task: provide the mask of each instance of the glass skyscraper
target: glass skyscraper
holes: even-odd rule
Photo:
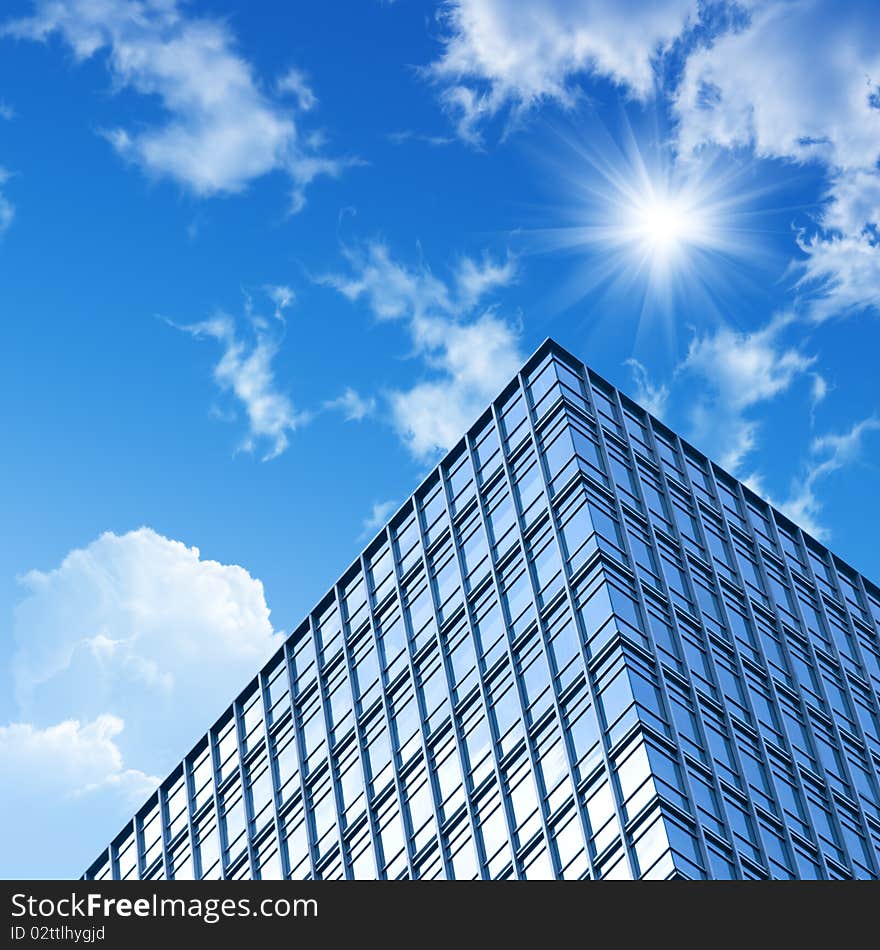
[[[835,878],[880,878],[880,590],[549,339],[364,551],[95,862],[86,878]]]

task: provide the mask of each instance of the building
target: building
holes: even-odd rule
[[[880,591],[549,339],[398,512],[91,867],[86,878],[475,878],[879,878],[880,869]]]

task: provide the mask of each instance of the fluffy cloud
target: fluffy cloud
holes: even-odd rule
[[[438,451],[451,448],[474,422],[489,402],[513,376],[523,361],[516,328],[492,312],[485,312],[469,324],[436,322],[436,338],[424,349],[427,365],[440,376],[423,381],[409,390],[393,392],[390,397],[395,428],[414,456],[427,461]]]
[[[429,75],[443,86],[442,103],[456,118],[460,136],[471,141],[479,139],[479,123],[509,106],[516,114],[550,98],[569,105],[576,95],[571,81],[579,74],[592,73],[607,77],[642,98],[652,93],[654,82],[653,60],[679,36],[699,9],[696,0],[601,0],[587,4],[573,0],[447,0],[442,9],[447,30],[441,57],[429,67]]]
[[[77,877],[94,857],[102,842],[109,839],[154,790],[160,778],[125,766],[117,740],[123,730],[122,720],[110,715],[102,715],[87,723],[71,719],[41,729],[28,722],[0,726],[0,758],[4,762],[0,778],[0,832],[5,846],[0,850],[0,876],[6,878]],[[39,816],[39,820],[22,820],[21,815]]]
[[[124,723],[117,717],[105,714],[86,724],[71,719],[42,729],[29,723],[15,723],[0,727],[0,757],[4,763],[4,772],[14,781],[0,785],[0,796],[11,797],[17,789],[23,799],[33,795],[36,788],[41,794],[54,795],[60,800],[73,796],[86,795],[112,785],[119,791],[125,803],[136,809],[161,780],[138,770],[124,769],[122,753],[115,740],[124,728]]]
[[[0,859],[0,875],[78,875],[93,856],[102,835],[108,839],[198,738],[219,701],[240,689],[248,675],[277,648],[280,636],[273,631],[261,583],[241,567],[203,559],[198,550],[143,528],[122,535],[104,534],[84,548],[71,551],[53,571],[32,571],[19,579],[25,595],[15,610],[13,632],[15,647],[12,669],[18,721],[0,727],[0,834],[17,863],[13,868]],[[63,867],[54,858],[53,837],[61,835],[71,844],[65,855],[80,849],[81,867]],[[42,818],[36,825],[15,820],[24,802]]]
[[[815,363],[815,357],[805,355],[798,349],[786,346],[780,339],[783,329],[792,322],[789,316],[775,318],[764,328],[748,333],[737,332],[725,326],[712,333],[695,337],[676,373],[697,377],[705,393],[692,407],[691,418],[694,440],[701,448],[731,471],[737,471],[756,443],[758,423],[747,411],[787,391],[795,380],[809,372]],[[814,380],[814,394],[818,391]]]
[[[16,697],[22,720],[44,726],[73,718],[86,723],[109,713],[126,723],[125,742],[133,766],[158,772],[174,762],[204,727],[205,709],[242,686],[245,675],[270,655],[277,643],[261,583],[240,567],[202,559],[199,550],[144,528],[121,535],[106,533],[83,549],[72,550],[55,570],[29,572],[19,580],[26,594],[15,610],[13,672]]]
[[[820,0],[797,3],[767,0],[753,4],[749,23],[716,39],[712,44],[689,55],[675,100],[681,150],[688,154],[707,143],[753,149],[758,156],[800,162],[817,161],[827,168],[830,183],[827,200],[813,233],[800,235],[799,245],[806,256],[801,287],[814,293],[811,314],[819,320],[838,312],[869,306],[880,308],[880,250],[877,229],[880,218],[880,107],[880,46],[877,42],[876,2],[867,0],[841,4]]]
[[[3,29],[13,36],[43,41],[58,33],[80,61],[105,51],[114,86],[157,98],[166,114],[165,123],[107,130],[104,134],[118,152],[152,175],[171,178],[200,196],[240,192],[254,179],[274,171],[284,172],[292,182],[292,210],[302,207],[305,187],[318,175],[338,175],[345,163],[319,154],[300,134],[293,110],[273,100],[262,88],[250,63],[236,51],[235,39],[224,21],[185,16],[176,0],[35,0],[33,15],[10,22]],[[280,92],[292,95],[301,113],[314,105],[314,97],[304,82],[294,89],[290,74],[282,80]]]
[[[518,328],[491,309],[478,309],[486,295],[515,280],[514,260],[496,261],[486,255],[480,260],[460,258],[449,281],[441,280],[423,266],[413,271],[393,259],[384,244],[374,242],[361,250],[348,252],[351,274],[326,276],[321,280],[351,300],[364,299],[377,320],[405,320],[415,351],[431,374],[412,388],[388,393],[393,426],[414,457],[424,461],[454,444],[522,363]]]
[[[747,25],[716,38],[708,47],[694,51],[688,58],[675,102],[680,121],[679,142],[688,151],[710,141],[726,147],[750,147],[760,156],[792,158],[802,162],[817,158],[835,167],[870,167],[880,154],[880,116],[870,100],[880,79],[880,51],[870,24],[876,16],[876,5],[870,0],[841,4],[819,0],[793,3],[782,0],[754,3]]]
[[[248,421],[248,433],[240,447],[243,451],[253,451],[259,441],[269,442],[269,448],[262,458],[265,462],[283,453],[289,444],[289,434],[308,421],[310,414],[296,411],[288,395],[279,388],[272,365],[279,348],[279,340],[264,320],[249,313],[250,338],[243,336],[232,317],[221,313],[207,320],[192,324],[175,326],[198,338],[210,338],[220,343],[223,349],[220,359],[214,368],[214,378],[221,389],[232,394],[244,408]],[[278,292],[288,288],[273,288],[277,316],[281,316],[284,308],[290,301],[289,297],[280,302]]]
[[[426,269],[411,271],[393,260],[387,247],[381,242],[372,242],[365,249],[347,250],[346,256],[351,267],[351,275],[331,275],[320,278],[320,282],[333,287],[352,302],[363,297],[376,317],[381,320],[392,320],[410,317],[420,322],[433,310],[448,312],[454,308],[450,290],[444,282],[436,278]]]
[[[464,256],[459,260],[455,275],[455,279],[458,292],[459,306],[464,309],[470,309],[479,304],[483,297],[495,290],[511,283],[516,277],[516,268],[514,260],[508,256],[504,261],[495,261],[486,253],[479,261]]]

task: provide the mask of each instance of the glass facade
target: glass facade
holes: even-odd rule
[[[555,344],[548,340],[97,860],[86,878],[753,878],[879,878],[880,869],[880,590]]]

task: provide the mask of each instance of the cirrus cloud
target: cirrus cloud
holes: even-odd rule
[[[248,431],[240,445],[240,451],[252,452],[261,441],[269,444],[261,459],[265,462],[280,456],[288,447],[290,434],[310,420],[311,414],[296,410],[290,398],[277,383],[273,363],[279,349],[280,338],[266,320],[254,314],[248,304],[247,310],[249,331],[240,329],[236,321],[228,314],[219,313],[206,320],[191,324],[170,324],[198,339],[212,339],[221,345],[222,353],[213,370],[214,379],[222,391],[230,393],[243,406],[248,422]],[[293,300],[292,295],[283,296],[283,302],[279,302],[278,288],[273,288],[272,298],[276,307],[276,317],[283,319],[283,310]]]
[[[805,354],[795,346],[786,345],[781,339],[782,331],[792,323],[791,315],[777,316],[765,326],[752,332],[739,332],[724,326],[713,332],[692,339],[686,356],[677,369],[676,373],[698,377],[704,388],[704,396],[695,400],[691,410],[691,422],[694,440],[711,456],[717,458],[724,467],[734,472],[739,470],[745,458],[755,448],[759,423],[749,412],[755,407],[771,400],[788,390],[797,379],[810,373],[817,358]],[[813,394],[820,389],[813,379]]]

